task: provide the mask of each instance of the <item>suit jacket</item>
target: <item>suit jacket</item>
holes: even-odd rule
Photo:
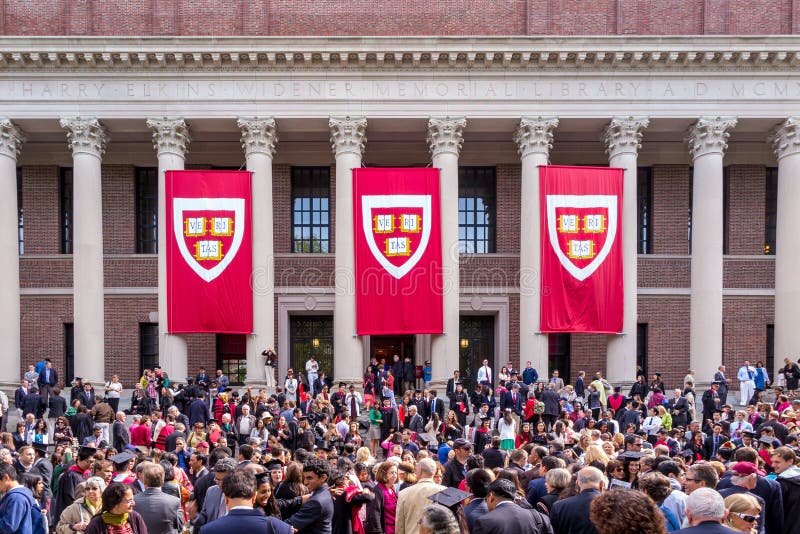
[[[14,395],[14,404],[18,409],[22,409],[23,405],[24,399],[28,394],[28,391],[20,387],[15,390]]]
[[[233,509],[229,514],[203,526],[200,531],[201,534],[228,534],[231,532],[258,532],[264,534],[292,534],[292,527],[276,518],[272,517],[266,517],[261,511],[253,509],[249,510],[245,509]]]
[[[480,518],[488,514],[489,510],[484,498],[473,498],[464,509],[464,512],[466,516],[469,532],[475,532],[475,522]]]
[[[44,485],[43,496],[46,500],[52,498],[51,484],[53,471],[53,467],[50,461],[45,458],[40,458],[35,461],[29,472],[33,474],[36,474],[42,477]]]
[[[23,416],[29,413],[33,413],[37,419],[42,418],[45,408],[45,404],[41,395],[32,393],[30,393],[24,397],[22,404]]]
[[[724,397],[728,393],[728,388],[727,381],[725,376],[721,371],[717,371],[714,376],[714,381],[719,381],[720,383],[718,392],[720,396]]]
[[[413,432],[416,432],[417,434],[424,433],[424,424],[422,416],[418,413],[410,418],[407,428]]]
[[[493,510],[475,520],[473,534],[503,534],[511,532],[516,532],[526,534],[540,534],[544,532],[540,525],[537,525],[531,510],[524,509],[511,501],[507,501],[500,504]]]
[[[298,534],[331,534],[332,530],[333,508],[333,501],[327,486],[323,486],[322,488],[314,492],[309,500],[293,515],[288,519],[287,523],[298,530]]]
[[[553,506],[550,516],[555,534],[599,534],[589,518],[590,505],[593,499],[599,496],[600,492],[596,490],[585,490],[575,496],[556,502]]]
[[[45,378],[46,371],[44,370],[40,373],[37,379],[37,383],[38,383],[40,387],[46,385],[51,386],[55,386],[58,382],[58,372],[54,369],[49,369],[49,380],[46,381]]]
[[[518,415],[521,413],[523,404],[522,394],[518,392],[516,394],[516,401],[514,401],[513,396],[511,390],[502,395],[500,402],[500,408],[502,412],[507,408],[511,408],[514,413]]]
[[[713,434],[706,437],[704,443],[704,455],[705,459],[712,459],[715,453],[714,448],[714,438]],[[718,436],[717,451],[719,447],[727,441],[727,438],[721,434]]]
[[[310,499],[286,522],[297,529],[298,534],[310,533],[317,534],[330,534],[333,526],[333,500],[327,486],[323,486],[312,494]]]
[[[682,529],[674,532],[673,534],[732,534],[737,532],[715,521],[709,521],[698,524],[697,526]]]
[[[161,488],[146,488],[143,492],[134,496],[136,510],[143,518],[147,527],[147,532],[155,534],[178,534],[182,529],[184,523],[183,518],[180,499],[162,492]]]
[[[418,522],[422,516],[422,512],[425,507],[431,503],[428,497],[445,489],[445,487],[436,483],[431,479],[423,479],[412,485],[402,490],[398,495],[398,499],[396,507],[396,520],[395,524],[396,534],[410,534],[418,532]]]
[[[221,509],[222,495],[220,486],[214,485],[208,488],[203,497],[202,503],[202,508],[194,522],[195,533],[204,525],[216,520],[220,517]],[[210,473],[213,484],[215,480],[213,473]]]
[[[432,414],[434,411],[439,416],[439,420],[443,421],[444,417],[445,401],[437,397],[436,397],[434,406],[432,402],[432,399],[426,402],[425,417],[426,423],[429,421]]]
[[[122,451],[126,445],[130,443],[130,433],[124,422],[119,421],[115,421],[112,425],[112,443],[114,448],[118,451]]]

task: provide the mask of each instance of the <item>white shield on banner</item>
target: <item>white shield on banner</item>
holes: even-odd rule
[[[207,282],[211,282],[221,274],[234,259],[239,249],[243,239],[245,227],[245,200],[241,198],[173,198],[173,228],[178,247],[184,260],[197,275]],[[232,235],[225,233],[217,234],[231,237],[227,252],[223,251],[221,244],[216,250],[217,256],[213,265],[209,267],[202,265],[190,251],[184,231],[186,223],[184,213],[189,212],[205,212],[212,216],[216,212],[234,212]],[[201,231],[206,231],[204,226]]]
[[[617,231],[617,215],[618,197],[614,195],[546,195],[548,235],[551,246],[562,265],[577,280],[582,281],[592,275],[607,257],[615,240]],[[560,245],[557,232],[557,223],[556,212],[557,208],[604,208],[608,210],[608,217],[607,226],[603,231],[606,235],[605,241],[599,251],[587,265],[579,267],[569,258]]]
[[[370,250],[374,257],[385,270],[394,277],[399,279],[406,275],[418,262],[424,254],[430,238],[432,224],[431,217],[431,195],[374,195],[361,197],[361,211],[363,232]],[[400,213],[403,208],[418,208],[422,210],[422,219],[419,231],[419,241],[416,245],[416,250],[411,251],[406,260],[400,265],[393,264],[381,250],[376,240],[376,236],[373,230],[373,209],[392,209]]]

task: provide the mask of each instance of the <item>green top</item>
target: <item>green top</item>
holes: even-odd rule
[[[373,405],[370,411],[370,423],[377,426],[382,422],[382,415],[379,409],[377,409],[377,405]]]

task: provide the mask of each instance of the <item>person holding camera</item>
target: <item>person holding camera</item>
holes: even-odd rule
[[[265,370],[266,384],[268,388],[276,388],[275,372],[275,368],[277,364],[277,356],[275,352],[272,348],[267,348],[261,353],[265,358]]]

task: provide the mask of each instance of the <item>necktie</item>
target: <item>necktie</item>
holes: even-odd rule
[[[357,415],[357,406],[355,396],[351,396],[351,404],[350,408],[351,410],[351,417],[356,417]]]
[[[431,402],[431,412],[434,413],[435,413],[435,400],[434,398]]]

